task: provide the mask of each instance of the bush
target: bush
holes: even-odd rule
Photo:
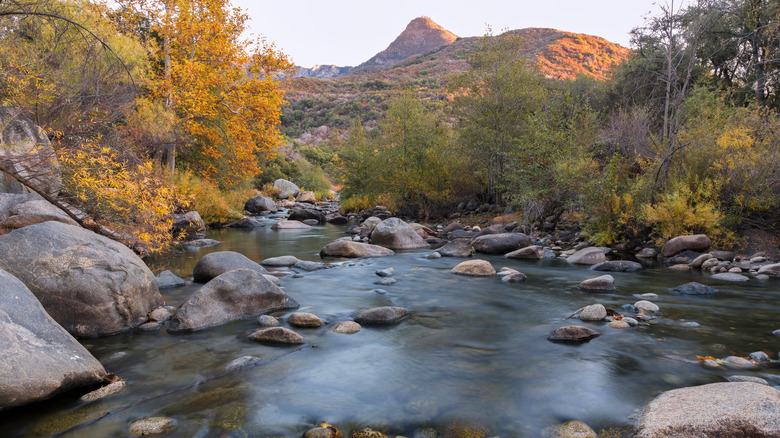
[[[243,207],[246,201],[255,196],[255,191],[246,185],[226,191],[221,190],[215,183],[205,180],[186,170],[177,172],[173,180],[178,198],[182,200],[182,207],[188,210],[194,210],[198,212],[205,223],[210,224],[225,222],[240,219],[243,215]]]

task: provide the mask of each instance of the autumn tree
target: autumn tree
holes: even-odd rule
[[[138,33],[139,16],[147,17],[152,26],[148,30],[155,34],[157,43],[152,45],[150,57],[158,67],[158,78],[150,96],[165,104],[165,110],[173,115],[172,125],[177,131],[179,141],[169,141],[164,148],[169,169],[173,170],[178,152],[184,164],[208,179],[229,187],[260,173],[259,161],[273,154],[281,139],[277,126],[284,94],[279,82],[294,68],[289,60],[271,44],[262,41],[245,41],[242,36],[249,17],[239,9],[232,7],[229,0],[120,0],[115,19],[130,33]]]

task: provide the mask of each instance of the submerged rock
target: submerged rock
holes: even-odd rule
[[[601,335],[600,333],[583,326],[575,326],[566,326],[556,329],[549,333],[547,339],[554,342],[565,342],[578,343],[587,342],[592,339]]]
[[[711,277],[714,279],[733,282],[744,282],[749,280],[749,278],[741,274],[729,272],[724,272],[726,273],[721,273],[715,274]]]
[[[272,327],[270,328],[260,329],[256,331],[249,336],[251,340],[263,343],[290,344],[301,344],[305,342],[305,339],[299,334],[289,329],[281,327]]]
[[[717,293],[718,291],[708,286],[695,282],[690,282],[685,284],[668,289],[673,293],[681,295],[712,295]]]
[[[749,382],[729,382],[703,385],[672,390],[663,393],[646,406],[639,421],[637,438],[691,437],[759,437],[775,437],[780,435],[780,391],[765,385]]]
[[[405,319],[409,316],[409,312],[407,309],[400,307],[387,306],[363,310],[358,313],[353,320],[363,326],[374,325],[384,325],[397,324]]]
[[[609,261],[596,264],[591,267],[591,269],[596,271],[619,272],[635,272],[640,270],[643,268],[641,264],[636,262],[624,260],[617,260],[615,261]]]
[[[153,435],[166,434],[176,429],[178,425],[174,419],[166,417],[150,417],[134,421],[130,426],[130,432],[135,435],[140,436]]]

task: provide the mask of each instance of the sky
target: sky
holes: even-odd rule
[[[488,24],[496,35],[502,31],[534,27],[548,27],[571,32],[595,35],[628,47],[630,29],[641,25],[646,14],[658,12],[657,0],[385,0],[233,0],[233,4],[247,11],[251,19],[250,25],[252,34],[272,41],[298,65],[308,67],[320,64],[332,64],[342,66],[356,66],[386,48],[405,28],[413,18],[427,16],[446,29],[462,37],[485,35]]]

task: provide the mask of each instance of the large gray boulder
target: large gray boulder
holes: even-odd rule
[[[278,189],[280,193],[276,196],[280,199],[286,199],[290,197],[290,196],[295,197],[300,193],[300,188],[295,184],[287,180],[283,179],[277,179],[274,183],[274,188]]]
[[[661,257],[668,258],[685,251],[706,251],[711,246],[711,241],[709,237],[703,234],[694,235],[679,236],[670,240],[664,244],[661,250]]]
[[[13,204],[4,214],[0,214],[0,231],[9,231],[31,225],[48,221],[57,221],[71,225],[78,226],[77,222],[71,218],[64,212],[47,201],[40,199],[34,199],[29,201]],[[0,198],[13,197],[23,198],[30,195],[18,194],[0,194]],[[14,201],[9,200],[8,204]]]
[[[780,391],[769,386],[751,382],[723,382],[672,390],[663,393],[646,406],[640,418],[637,438],[694,437],[780,437]]]
[[[398,218],[393,217],[382,221],[376,226],[371,234],[370,243],[392,249],[411,249],[429,247],[429,245],[409,224]]]
[[[39,126],[35,125],[33,121],[12,108],[0,106],[0,159],[15,169],[18,174],[31,182],[39,189],[51,196],[56,196],[59,192],[62,185],[58,161],[47,137]],[[0,192],[9,193],[29,193],[30,190],[5,173],[0,171]]]
[[[70,333],[77,337],[92,337],[114,334],[145,322],[147,313],[163,304],[154,275],[139,257],[123,245],[85,229],[52,221],[20,228],[0,237],[0,267],[20,279],[38,299],[49,314]]]
[[[105,369],[86,349],[48,315],[37,299],[23,283],[5,271],[0,270],[0,349],[2,356],[0,363],[0,410],[22,405],[49,398],[57,394],[81,387],[93,385],[101,382],[106,374]]]
[[[567,262],[574,264],[594,265],[608,261],[604,252],[605,251],[598,247],[590,247],[579,250],[567,258]]]
[[[250,214],[257,215],[266,212],[274,213],[278,211],[278,209],[274,201],[269,198],[262,196],[257,196],[246,201],[244,208],[245,211]]]
[[[472,245],[477,252],[492,254],[506,254],[532,245],[531,239],[526,235],[522,233],[501,233],[497,234],[491,234],[479,236],[472,241]]]
[[[382,257],[394,255],[393,251],[387,248],[381,246],[357,242],[349,240],[337,240],[326,245],[320,252],[320,258],[333,257],[361,258]]]
[[[256,262],[237,252],[229,251],[221,251],[208,254],[201,258],[196,264],[193,271],[193,281],[200,283],[205,283],[222,274],[237,269],[250,269],[261,274],[266,274],[269,272]]]
[[[220,275],[210,281],[187,298],[174,314],[169,325],[169,331],[189,331],[203,329],[246,317],[274,311],[299,307],[298,303],[257,271],[250,269],[236,269]]]

